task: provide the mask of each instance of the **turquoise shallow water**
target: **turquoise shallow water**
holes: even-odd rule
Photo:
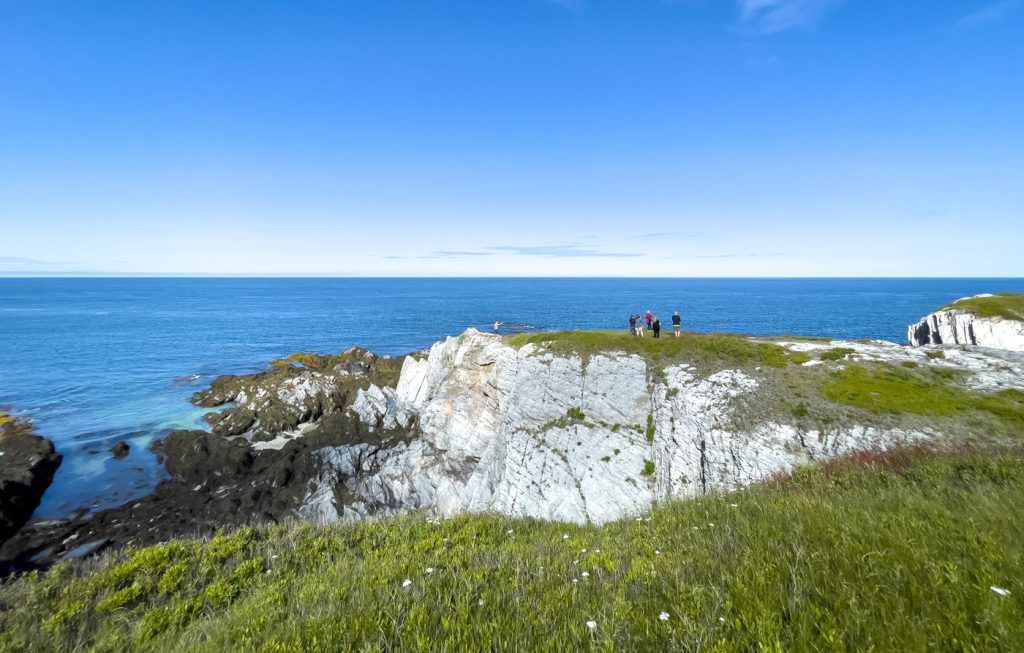
[[[163,474],[145,447],[172,428],[202,427],[202,412],[186,400],[218,374],[256,371],[271,359],[297,351],[337,352],[356,344],[386,355],[418,350],[472,325],[485,330],[497,319],[522,330],[625,327],[629,313],[651,310],[667,321],[673,310],[681,310],[686,329],[761,334],[794,334],[904,341],[906,326],[934,308],[960,297],[985,292],[1024,292],[1023,279],[245,279],[0,279],[0,405],[35,419],[39,431],[53,440],[66,459],[36,515],[47,517],[63,516],[80,507],[108,507],[146,493]],[[133,452],[124,460],[112,460],[107,450],[119,440],[128,440]]]

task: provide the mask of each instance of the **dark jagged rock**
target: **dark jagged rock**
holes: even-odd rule
[[[113,446],[110,451],[115,459],[120,459],[125,457],[129,454],[130,450],[130,446],[124,441],[120,441]]]
[[[395,385],[401,366],[401,360],[377,356],[365,350],[354,348],[338,355],[296,354],[272,363],[273,370],[250,375],[226,375],[216,378],[207,389],[192,395],[192,402],[203,407],[216,407],[234,403],[218,413],[211,413],[206,418],[214,435],[229,436],[246,434],[256,441],[269,441],[279,434],[337,411],[351,404],[357,392],[372,385]]]
[[[30,421],[13,418],[0,412],[0,544],[14,535],[28,520],[39,503],[42,496],[51,483],[54,475],[63,458],[55,452],[52,442],[34,433]]]

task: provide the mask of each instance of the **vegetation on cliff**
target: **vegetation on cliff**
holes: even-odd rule
[[[800,364],[809,361],[810,357],[801,352],[794,352],[782,345],[759,341],[742,335],[711,333],[683,333],[678,339],[669,332],[657,340],[649,335],[643,338],[631,337],[624,331],[598,330],[584,330],[511,335],[507,339],[511,346],[518,348],[534,343],[553,353],[576,354],[586,357],[608,352],[618,351],[642,356],[649,360],[689,362],[702,367],[717,369],[731,365],[763,365],[780,369],[790,363]]]
[[[950,310],[957,309],[964,310],[982,317],[996,317],[1014,320],[1024,320],[1024,294],[1013,294],[1008,293],[992,295],[985,297],[972,297],[959,300],[939,310]]]
[[[639,518],[592,528],[484,515],[432,520],[421,515],[325,527],[298,525],[227,532],[205,541],[181,540],[5,581],[0,588],[0,651],[102,650],[552,650],[573,646],[588,650],[852,650],[1001,649],[1024,640],[1024,589],[1019,586],[1024,559],[1024,457],[1019,452],[935,454],[918,449],[883,454],[859,454],[730,495],[664,505]]]

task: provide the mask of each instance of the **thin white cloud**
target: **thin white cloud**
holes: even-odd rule
[[[585,5],[585,0],[546,0],[550,3],[571,11],[576,12],[582,11]]]
[[[957,22],[957,26],[961,29],[975,29],[998,21],[1011,13],[1021,4],[1019,0],[997,0],[981,7],[965,15]]]
[[[813,29],[827,12],[840,4],[844,0],[738,0],[740,19],[744,25],[758,35],[766,35],[796,29]]]
[[[486,248],[494,251],[519,255],[566,258],[589,257],[635,257],[641,254],[634,253],[607,251],[581,247],[574,245],[544,245],[542,246],[503,246]]]
[[[29,258],[19,257],[0,256],[0,269],[27,270],[37,269],[41,266],[56,266],[75,265],[73,263],[58,261],[48,261]]]
[[[559,258],[580,258],[603,257],[617,258],[641,256],[637,253],[610,251],[579,246],[578,244],[549,244],[536,246],[495,246],[485,247],[479,250],[437,250],[428,255],[405,256],[401,255],[388,255],[381,258],[394,259],[445,259],[490,256],[508,255]]]

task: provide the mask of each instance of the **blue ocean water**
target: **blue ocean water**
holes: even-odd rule
[[[320,279],[120,278],[116,279],[0,279],[0,407],[34,419],[40,432],[54,440],[65,460],[36,515],[56,518],[79,508],[105,508],[145,494],[163,475],[146,446],[173,428],[201,427],[203,411],[188,404],[188,396],[221,373],[242,373],[265,368],[267,361],[296,351],[339,352],[355,344],[386,355],[414,351],[471,326],[486,330],[497,319],[518,330],[625,328],[629,313],[651,310],[666,320],[678,308],[687,330],[886,339],[903,343],[906,326],[935,308],[957,298],[984,292],[1024,292],[1024,279]],[[127,459],[113,460],[107,450],[121,439],[133,447]]]

